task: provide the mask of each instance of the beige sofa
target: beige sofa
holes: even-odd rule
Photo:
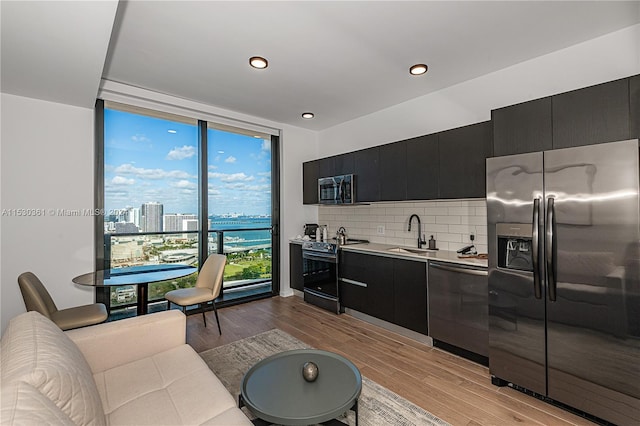
[[[0,418],[2,425],[43,425],[47,424],[78,425],[252,425],[249,420],[236,405],[236,401],[193,349],[185,343],[186,325],[185,317],[181,312],[174,310],[62,332],[53,322],[36,312],[27,312],[12,319],[1,340],[1,407]]]

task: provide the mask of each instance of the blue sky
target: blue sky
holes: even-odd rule
[[[159,202],[164,204],[164,213],[197,213],[198,203],[198,173],[197,126],[114,110],[105,109],[105,210],[119,209],[129,206],[138,207],[145,202]],[[250,215],[270,213],[271,162],[270,141],[249,136],[208,129],[208,176],[209,214],[242,213]]]

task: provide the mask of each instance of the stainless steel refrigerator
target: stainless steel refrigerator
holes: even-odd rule
[[[493,384],[501,386],[511,383],[515,387],[535,393],[613,423],[623,425],[640,425],[640,257],[639,148],[637,139],[632,140],[487,159],[487,196],[489,267],[489,362]]]

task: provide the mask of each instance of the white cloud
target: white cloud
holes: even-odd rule
[[[172,186],[176,188],[191,189],[197,189],[198,185],[196,183],[188,181],[189,180],[181,180],[171,185]]]
[[[171,178],[182,179],[197,178],[197,176],[193,176],[182,170],[174,170],[168,171],[161,169],[148,169],[135,167],[131,164],[123,164],[115,168],[115,173],[126,175],[133,175],[139,178],[148,179],[156,179]]]
[[[264,151],[271,151],[271,142],[272,141],[264,139],[262,143],[262,148],[260,148]]]
[[[137,142],[148,142],[151,140],[142,134],[137,134],[131,137],[131,139],[132,141]]]
[[[230,156],[225,159],[226,164],[227,163],[235,163],[237,159],[235,157],[231,156]]]
[[[218,169],[218,166],[214,165],[209,165],[208,168],[209,170],[213,170]]]
[[[115,176],[110,182],[114,185],[133,185],[135,182],[135,180],[131,178],[132,179],[128,179],[124,177],[120,176]]]
[[[223,182],[247,182],[255,180],[255,176],[248,176],[243,172],[231,174],[228,174],[216,172],[209,172],[207,176],[211,179],[219,179]]]
[[[192,157],[196,154],[196,147],[192,146],[185,145],[180,148],[176,147],[168,153],[166,158],[169,160],[181,160]]]

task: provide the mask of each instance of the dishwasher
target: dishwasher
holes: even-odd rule
[[[486,363],[488,359],[488,277],[487,268],[440,262],[429,262],[428,270],[429,334],[434,341],[434,346],[455,352],[479,362]]]

